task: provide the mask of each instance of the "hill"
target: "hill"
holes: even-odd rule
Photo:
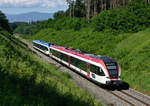
[[[43,40],[56,43],[54,44],[70,47],[92,53],[100,55],[105,55],[110,56],[118,60],[121,65],[122,69],[122,79],[130,84],[131,87],[145,92],[150,95],[150,89],[149,82],[150,84],[149,76],[149,72],[150,66],[149,57],[150,49],[149,44],[150,36],[149,38],[150,32],[150,24],[149,19],[150,15],[148,11],[150,11],[150,4],[144,0],[140,1],[134,0],[124,7],[121,7],[103,11],[96,16],[89,19],[78,17],[71,18],[65,16],[67,12],[58,12],[54,14],[54,19],[50,19],[42,22],[39,22],[37,26],[35,27],[36,31],[32,31],[31,36],[23,36],[31,40],[36,39]],[[18,30],[14,31],[19,33],[19,27]]]
[[[12,14],[6,14],[7,18],[9,21],[10,22],[31,22],[35,21],[33,22],[37,21],[46,20],[50,18],[53,18],[53,13],[46,13],[34,12],[30,12],[28,13],[20,14],[12,15],[14,14],[10,15]]]
[[[85,91],[81,90],[73,81],[70,75],[66,73],[61,72],[54,66],[46,63],[40,58],[29,50],[26,44],[22,43],[7,32],[1,29],[0,34],[0,87],[0,105],[6,106],[13,105],[18,106],[22,105],[27,106],[31,105],[34,106],[51,106],[49,105],[57,106],[61,106],[59,105],[66,106],[85,106],[102,105],[99,103],[91,96]]]
[[[77,31],[67,30],[59,31],[52,29],[44,29],[39,32],[33,36],[29,38],[27,38],[31,40],[36,39],[52,42],[56,43],[55,44],[69,47],[73,47],[73,48],[82,50],[88,52],[100,55],[105,55],[110,56],[118,60],[121,65],[122,69],[122,80],[127,81],[130,85],[131,87],[142,91],[150,94],[150,85],[149,87],[150,79],[149,80],[150,71],[149,73],[150,68],[150,64],[149,60],[150,54],[150,29],[135,33],[131,33],[121,34],[117,35],[105,32],[94,32],[90,29],[82,29],[81,31]]]

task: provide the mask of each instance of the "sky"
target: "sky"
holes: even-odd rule
[[[56,12],[60,10],[66,10],[68,7],[67,2],[66,4],[66,0],[0,0],[0,9],[3,13],[8,14],[17,14],[31,12],[37,12],[48,13],[52,13]]]

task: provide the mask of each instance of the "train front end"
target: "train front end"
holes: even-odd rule
[[[109,58],[108,60],[108,58],[104,60],[104,63],[106,67],[107,74],[106,78],[107,80],[106,81],[106,85],[120,85],[122,82],[120,75],[121,77],[121,68],[117,61],[113,59]]]

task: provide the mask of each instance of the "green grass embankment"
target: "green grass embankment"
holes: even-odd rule
[[[11,105],[14,106],[68,106],[86,106],[101,105],[95,98],[91,96],[88,92],[81,89],[74,83],[70,75],[66,73],[61,72],[54,66],[46,63],[40,58],[31,52],[26,46],[26,45],[19,41],[13,37],[10,37],[10,36],[7,32],[3,31],[3,33],[0,33],[0,105],[7,106]]]
[[[31,40],[36,39],[52,42],[56,43],[55,44],[69,47],[73,47],[73,48],[82,50],[88,52],[101,55],[105,55],[110,56],[118,60],[121,65],[122,69],[122,79],[130,84],[131,87],[137,89],[150,95],[150,84],[149,86],[150,80],[150,52],[150,29],[149,29],[136,33],[121,34],[117,35],[109,33],[98,32],[94,32],[90,29],[83,29],[80,31],[76,31],[76,32],[71,30],[57,31],[53,29],[43,29],[35,35],[29,38],[27,38]]]

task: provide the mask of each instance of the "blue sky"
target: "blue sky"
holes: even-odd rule
[[[49,13],[53,13],[60,10],[66,10],[68,7],[66,1],[67,0],[0,0],[0,10],[6,14],[17,14],[31,12],[40,12]]]

